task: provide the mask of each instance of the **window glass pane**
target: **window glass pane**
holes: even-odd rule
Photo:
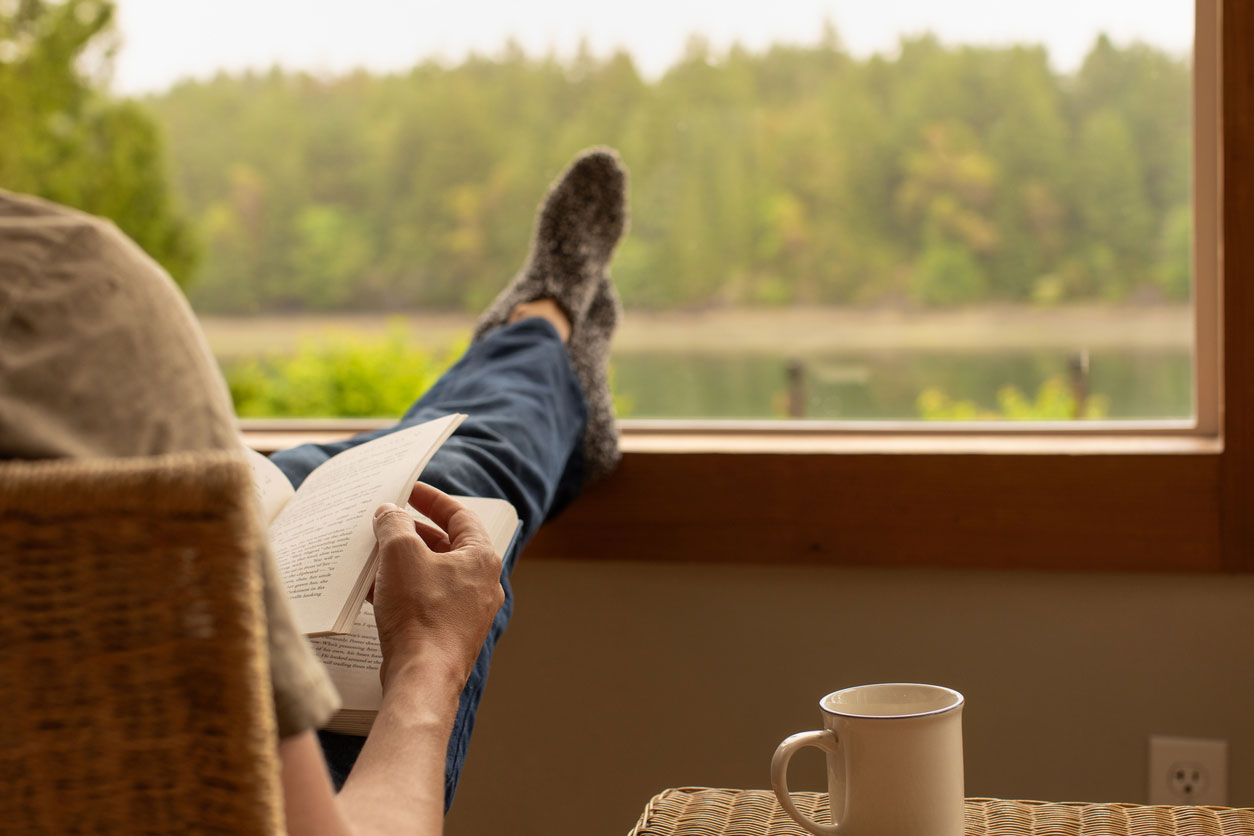
[[[118,0],[121,42],[112,89],[140,99],[166,137],[174,192],[198,243],[181,276],[229,375],[243,414],[388,414],[400,407],[464,346],[473,316],[513,274],[525,256],[535,204],[570,156],[591,143],[615,146],[631,170],[632,227],[611,268],[629,310],[614,356],[613,378],[622,417],[875,419],[1186,418],[1194,414],[1191,291],[1191,2],[1065,0],[1037,6],[988,0],[712,4],[690,0],[613,5],[565,2],[427,4]]]

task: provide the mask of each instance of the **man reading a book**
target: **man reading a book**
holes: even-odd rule
[[[271,459],[295,485],[323,461],[371,437],[456,412],[469,416],[431,459],[409,501],[436,525],[416,524],[403,509],[384,505],[373,515],[380,556],[372,597],[383,655],[383,704],[367,739],[324,735],[322,744],[340,794],[335,796],[314,732],[336,707],[337,694],[294,625],[272,559],[262,554],[273,686],[290,833],[438,832],[454,792],[492,650],[512,610],[508,574],[521,549],[541,524],[618,463],[617,432],[606,377],[607,348],[621,309],[606,268],[626,225],[625,174],[614,152],[596,148],[579,156],[556,182],[540,208],[527,263],[479,320],[466,355],[390,429],[335,444],[307,445],[275,454]],[[143,456],[190,450],[238,449],[239,441],[229,395],[188,306],[166,274],[111,224],[41,200],[0,192],[0,455],[10,458]],[[478,519],[446,494],[498,497],[517,508],[521,529],[505,555],[496,555]]]

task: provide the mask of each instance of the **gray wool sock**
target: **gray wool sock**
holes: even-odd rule
[[[530,252],[524,266],[480,317],[475,325],[474,340],[505,323],[515,305],[546,297],[554,299],[570,321],[574,333],[592,301],[613,252],[627,225],[626,174],[615,151],[605,148],[593,148],[581,153],[554,183],[539,209]]]
[[[596,291],[582,320],[572,333],[568,348],[573,367],[582,385],[588,407],[588,416],[583,438],[585,463],[584,480],[587,485],[600,480],[614,470],[620,458],[618,427],[608,380],[608,364],[611,336],[621,316],[621,306],[616,290],[608,277],[597,283]]]

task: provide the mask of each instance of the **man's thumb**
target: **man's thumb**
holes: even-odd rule
[[[376,538],[380,543],[410,534],[416,536],[412,519],[408,513],[391,503],[385,503],[377,508],[373,517],[373,527]]]

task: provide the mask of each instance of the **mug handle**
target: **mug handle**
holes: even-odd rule
[[[818,823],[803,815],[796,807],[791,798],[787,783],[787,769],[792,756],[802,747],[811,746],[818,748],[828,753],[835,753],[837,749],[837,741],[835,733],[831,729],[798,733],[786,738],[777,748],[773,757],[771,767],[771,776],[774,792],[781,806],[788,815],[804,828],[817,836],[837,836],[841,829],[839,823],[827,824]]]

